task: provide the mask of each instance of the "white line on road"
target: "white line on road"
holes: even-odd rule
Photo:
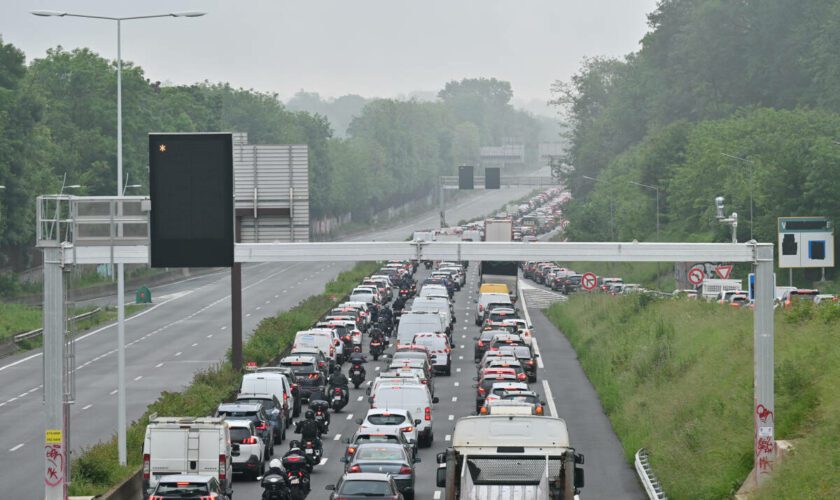
[[[333,440],[336,441],[340,440],[341,436],[341,434],[336,434]]]
[[[466,326],[464,326],[463,329],[466,330],[469,328]]]
[[[536,338],[532,337],[532,344],[536,358],[538,368],[542,369],[544,366],[541,354],[540,355],[540,350]]]
[[[134,381],[138,381],[142,379],[143,377],[144,376],[140,375],[136,377],[135,376]]]
[[[439,500],[441,497],[441,490],[436,490],[434,493],[434,497],[433,495],[434,500]]]
[[[454,382],[454,386],[457,387],[459,387],[460,383],[459,385],[459,382]]]
[[[454,420],[454,415],[450,414],[449,416],[448,414],[448,420],[450,421]]]
[[[359,396],[357,399],[357,401],[361,401],[363,400],[363,396]]]
[[[162,362],[157,364],[156,363],[155,368],[159,368],[163,366],[165,364]]]
[[[542,382],[547,403],[548,403],[551,414],[551,416],[557,417],[558,416],[556,407],[550,387],[547,380],[543,380]]]
[[[456,368],[456,372],[460,373],[461,372],[461,368],[459,367],[460,368]]]
[[[93,405],[94,404],[89,404],[85,406],[80,410],[84,411],[92,407]]]
[[[260,310],[261,308],[261,306],[257,306],[256,305],[255,310]]]
[[[9,449],[9,452],[13,452],[18,450],[19,449],[24,446],[24,443],[21,443]]]
[[[348,414],[346,418],[347,421],[348,419],[348,421],[352,419],[353,418],[353,414]]]
[[[445,434],[445,441],[447,441],[447,442],[451,440],[451,435],[447,434],[446,436]]]
[[[246,313],[246,317],[250,317],[251,315],[251,313]]]
[[[176,352],[174,356],[177,357],[181,355],[183,353],[179,351],[180,352]]]
[[[459,360],[463,360],[463,356],[461,355],[459,355]]]
[[[193,342],[192,347],[194,347],[198,346],[198,343],[194,343]]]
[[[320,462],[321,467],[322,466],[326,464],[328,460],[328,457],[323,457]]]
[[[453,396],[452,398],[452,402],[457,402],[458,399],[457,396]]]
[[[213,334],[209,334],[208,336],[207,334],[207,338],[212,338],[213,336]]]
[[[223,326],[222,325],[221,330],[225,330],[227,327],[228,326]]]
[[[114,395],[117,394],[118,390],[116,389],[112,391],[108,394],[110,395]]]

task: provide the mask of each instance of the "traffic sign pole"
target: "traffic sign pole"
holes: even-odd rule
[[[755,280],[754,338],[754,450],[755,478],[759,486],[769,478],[776,460],[774,389],[774,321],[773,307],[774,293],[774,257],[772,247],[756,247]]]

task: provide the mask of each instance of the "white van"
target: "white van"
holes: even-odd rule
[[[322,352],[326,357],[336,363],[339,353],[337,344],[342,344],[341,346],[343,349],[343,344],[335,339],[332,331],[325,329],[318,330],[308,330],[297,332],[292,345],[292,353],[297,352],[294,350],[301,347],[306,348],[316,348]]]
[[[487,305],[491,303],[510,303],[512,308],[513,306],[509,295],[504,293],[480,293],[476,306],[475,324],[479,326],[482,324],[483,320],[484,310]]]
[[[232,495],[232,479],[233,473],[231,440],[229,427],[224,418],[208,417],[197,418],[187,417],[159,417],[153,413],[146,428],[143,450],[143,488],[147,495],[153,491],[161,476],[179,474],[194,474],[215,477],[226,495]]]
[[[445,333],[447,328],[441,315],[437,313],[415,312],[410,312],[401,315],[397,333],[397,345],[411,344],[415,335],[419,333]]]
[[[294,408],[294,402],[293,391],[291,385],[292,383],[286,375],[282,373],[268,372],[260,372],[256,373],[247,373],[243,376],[239,393],[256,394],[268,394],[275,396],[280,403],[282,408],[281,410],[285,418],[285,424],[284,431],[291,425]]]
[[[412,303],[410,307],[410,312],[436,312],[442,316],[446,327],[446,333],[450,333],[455,320],[450,310],[450,303],[448,299],[432,297],[417,297]]]
[[[421,422],[417,425],[418,445],[422,447],[430,447],[434,438],[431,406],[439,401],[437,397],[432,397],[426,387],[422,385],[404,384],[386,384],[378,387],[371,397],[371,408],[377,408],[381,409],[396,408],[407,410],[413,414]]]

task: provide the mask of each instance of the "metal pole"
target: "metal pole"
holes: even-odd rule
[[[660,238],[660,206],[659,189],[657,186],[656,191],[656,227],[657,241],[661,241]]]
[[[232,366],[235,371],[240,371],[243,366],[242,339],[242,304],[241,263],[234,263],[231,269],[231,288],[232,310],[232,340],[231,358]]]
[[[754,424],[754,453],[756,480],[759,485],[768,480],[776,459],[774,397],[774,281],[773,277],[774,263],[773,247],[768,246],[756,248],[755,279],[754,340],[754,408],[753,412]]]
[[[750,188],[749,186],[750,192],[750,240],[753,240],[753,164],[751,161],[749,164],[749,174],[750,178],[749,180]]]
[[[439,201],[440,223],[440,228],[442,229],[446,227],[445,212],[446,209],[445,204],[445,194],[444,183],[441,178],[439,181]]]
[[[127,465],[126,417],[126,405],[125,360],[125,322],[124,263],[117,263],[117,310],[118,316],[117,343],[118,379],[118,427],[117,431],[118,441],[118,457],[120,465]]]
[[[789,286],[791,287],[795,286],[793,284],[793,268],[789,268]]]
[[[124,263],[119,263],[117,267],[117,280],[118,344],[117,348],[118,354],[118,428],[117,432],[118,440],[118,458],[120,465],[127,465],[126,413],[125,358],[125,300]],[[117,197],[123,196],[123,157],[122,110],[121,59],[121,20],[117,19],[117,26]],[[122,225],[118,223],[118,236],[122,236]],[[122,204],[118,202],[121,208]]]
[[[66,468],[68,454],[65,445],[66,441],[64,391],[64,361],[65,302],[60,243],[56,242],[53,246],[44,248],[44,294],[43,313],[44,323],[43,338],[44,374],[45,430],[44,453],[45,462],[44,472],[45,500],[66,500]]]

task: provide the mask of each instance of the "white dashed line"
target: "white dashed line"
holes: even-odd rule
[[[341,434],[336,434],[333,440],[335,441],[339,441],[341,437]]]
[[[89,404],[85,406],[80,410],[84,411],[92,407],[93,405],[91,404]]]
[[[445,441],[451,441],[451,435],[447,434],[446,436],[445,434]]]
[[[261,306],[257,306],[256,305],[255,310],[260,310],[261,308]]]
[[[251,315],[251,313],[246,313],[246,317],[250,317]]]
[[[144,377],[141,375],[136,377],[135,376],[134,381],[138,381],[142,379]]]
[[[449,416],[448,414],[448,419],[449,421],[453,421],[454,419],[454,415],[450,414]]]
[[[176,352],[174,356],[177,357],[181,355],[183,353],[181,352]]]
[[[456,368],[456,372],[460,373],[461,372],[461,368]]]
[[[453,396],[452,398],[452,402],[457,402],[458,399],[457,396]]]
[[[19,449],[24,446],[24,443],[21,443],[9,449],[9,452],[13,452],[18,450]]]
[[[192,347],[194,347],[198,346],[198,343],[194,343],[193,342]]]
[[[109,395],[113,395],[117,394],[118,390],[114,389],[116,390],[111,391],[109,394]]]
[[[353,414],[348,414],[346,418],[347,421],[348,419],[348,421],[352,419],[353,418]]]
[[[459,355],[459,360],[463,360],[463,356],[461,355]]]
[[[213,334],[210,334],[208,335],[207,336],[208,339],[213,337]]]
[[[542,381],[544,389],[544,393],[552,416],[557,417],[558,415],[556,407],[550,387],[546,379]]]
[[[227,327],[228,326],[223,326],[222,325],[221,330],[225,330]]]
[[[454,382],[454,386],[457,387],[459,387],[460,383],[458,382]]]
[[[165,364],[162,362],[155,365],[155,368],[159,368],[163,366]]]
[[[361,401],[363,400],[363,396],[359,396],[357,399],[357,401]]]
[[[434,497],[433,495],[434,500],[439,500],[441,497],[441,490],[436,490],[434,493]]]

